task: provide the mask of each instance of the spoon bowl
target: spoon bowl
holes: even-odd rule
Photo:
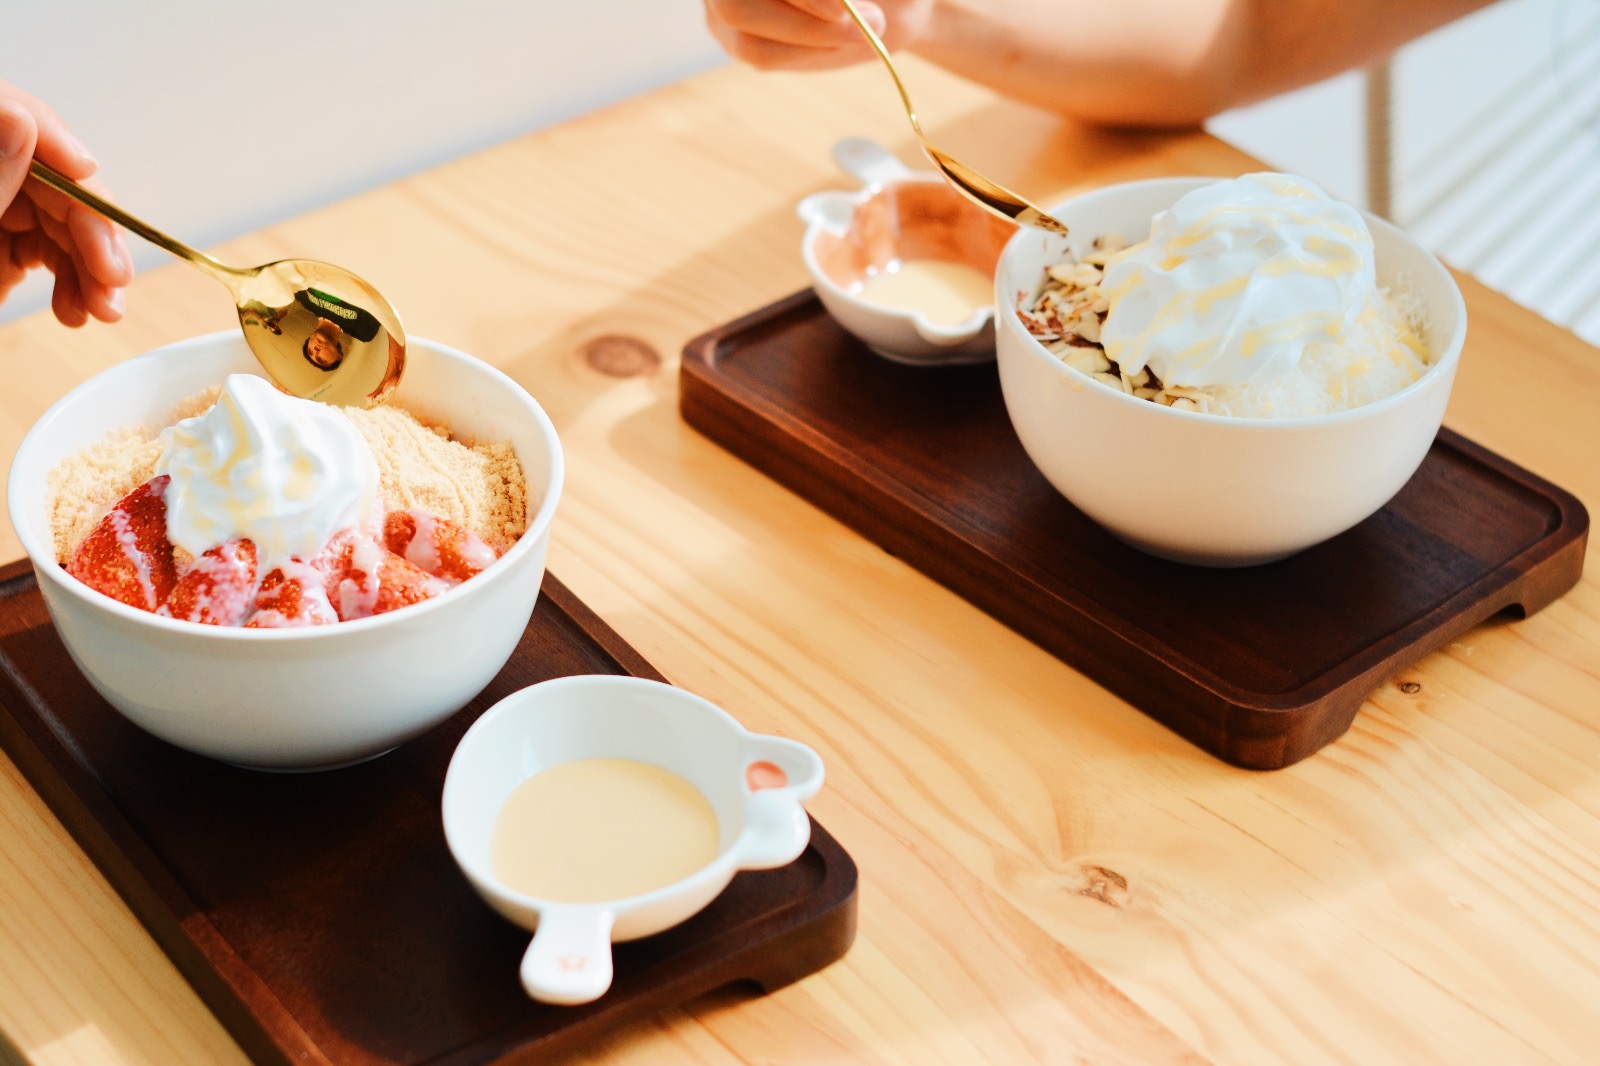
[[[332,404],[367,407],[382,403],[399,383],[405,365],[406,337],[395,309],[367,282],[344,268],[314,260],[290,259],[242,269],[223,263],[164,234],[36,160],[30,170],[35,178],[184,260],[225,285],[234,296],[240,325],[251,351],[274,382],[293,395]]]
[[[912,102],[885,45],[860,15],[852,0],[841,0],[846,11],[888,70],[897,89],[910,124],[924,152],[948,183],[981,208],[1020,226],[1028,226],[1064,236],[1068,233],[1067,227],[1024,197],[985,177],[931,144],[922,130]]]
[[[383,402],[399,382],[407,352],[405,334],[392,307],[363,279],[343,268],[313,260],[295,259],[273,262],[224,280],[234,293],[241,328],[253,353],[280,387],[297,396],[338,405],[370,406]]]

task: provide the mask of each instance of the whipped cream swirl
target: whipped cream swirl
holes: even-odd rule
[[[1273,382],[1296,370],[1309,345],[1342,344],[1378,294],[1372,238],[1361,215],[1305,179],[1283,174],[1257,173],[1197,189],[1154,218],[1150,238],[1120,254],[1108,265],[1102,286],[1109,305],[1101,336],[1107,356],[1131,374],[1147,366],[1166,386],[1240,386]]]
[[[360,430],[335,407],[286,395],[262,378],[243,373],[228,376],[217,403],[203,415],[181,421],[163,431],[157,473],[171,475],[166,494],[168,539],[195,556],[231,538],[247,538],[255,543],[262,573],[293,558],[311,560],[337,532],[372,520],[379,477],[375,460]]]

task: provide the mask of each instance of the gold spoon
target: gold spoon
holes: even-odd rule
[[[322,262],[301,259],[283,260],[248,269],[231,267],[160,232],[35,159],[31,174],[48,186],[85,205],[189,263],[224,284],[233,294],[246,342],[270,377],[284,390],[296,396],[338,405],[372,406],[383,402],[398,384],[405,364],[406,339],[396,311],[372,286],[348,270]]]
[[[1027,225],[1062,235],[1069,233],[1066,226],[1021,196],[979,174],[932,145],[922,131],[912,103],[884,44],[864,20],[851,0],[841,0],[846,11],[887,68],[898,91],[911,126],[924,152],[953,187],[981,208],[1019,225]]]

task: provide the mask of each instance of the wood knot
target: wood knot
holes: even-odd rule
[[[1128,882],[1124,876],[1113,870],[1097,865],[1083,865],[1078,869],[1079,883],[1071,889],[1078,894],[1118,908],[1124,907],[1128,901]]]
[[[1410,695],[1420,692],[1422,687],[1420,683],[1413,681],[1401,682],[1399,686],[1400,692]]]
[[[654,373],[662,364],[662,357],[650,344],[638,338],[624,335],[602,335],[586,342],[578,349],[578,354],[591,368],[604,375],[617,378],[641,376]]]

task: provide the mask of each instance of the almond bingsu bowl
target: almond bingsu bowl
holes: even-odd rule
[[[510,442],[526,477],[528,530],[484,571],[433,597],[391,612],[307,628],[253,629],[180,621],[128,606],[78,581],[56,559],[49,510],[49,472],[120,427],[168,425],[175,406],[238,373],[259,375],[259,368],[237,331],[192,338],[125,361],[87,381],[55,404],[25,436],[10,470],[9,514],[31,561],[55,627],[75,663],[103,698],[138,726],[180,748],[242,766],[279,770],[325,769],[372,758],[442,722],[480,692],[505,664],[531,617],[543,577],[550,527],[563,482],[562,453],[552,423],[532,397],[500,371],[451,348],[412,338],[405,377],[390,402],[429,422],[443,423],[458,438]]]
[[[997,273],[997,356],[1005,406],[1026,452],[1048,481],[1075,506],[1123,541],[1150,554],[1184,563],[1227,567],[1269,563],[1331,538],[1375,513],[1406,483],[1425,457],[1440,426],[1465,339],[1466,311],[1458,286],[1437,259],[1394,225],[1368,214],[1379,286],[1402,294],[1422,309],[1422,337],[1432,361],[1416,380],[1393,394],[1363,406],[1323,414],[1257,418],[1180,409],[1139,398],[1066,364],[1030,332],[1017,312],[1040,291],[1046,267],[1088,254],[1095,238],[1115,233],[1131,243],[1145,240],[1154,215],[1217,178],[1175,178],[1112,185],[1064,202],[1051,212],[1071,230],[1067,238],[1020,230],[1006,245]]]

